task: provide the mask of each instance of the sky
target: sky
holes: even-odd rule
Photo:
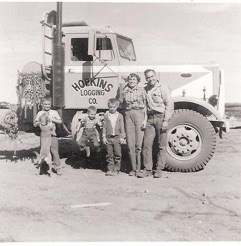
[[[172,65],[185,64],[208,64],[217,63],[224,70],[226,87],[226,102],[234,102],[241,103],[241,2],[231,3],[196,3],[191,2],[182,3],[166,3],[156,2],[148,3],[141,2],[137,3],[119,2],[63,2],[63,21],[72,21],[83,20],[90,26],[111,26],[113,30],[133,39],[137,56],[138,64]],[[0,41],[0,101],[5,101],[13,103],[17,102],[16,90],[17,78],[17,70],[21,71],[25,64],[31,61],[42,63],[41,51],[42,47],[41,32],[41,26],[40,22],[44,13],[56,9],[56,2],[0,2],[0,28],[1,32]]]

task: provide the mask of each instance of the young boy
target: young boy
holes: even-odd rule
[[[123,117],[118,111],[117,113],[117,109],[119,106],[119,102],[116,98],[112,98],[108,100],[108,106],[109,110],[105,113],[104,117],[103,128],[103,143],[106,145],[107,149],[107,156],[108,170],[106,174],[106,176],[113,176],[118,174],[120,170],[121,164],[121,144],[125,144],[125,134]]]
[[[47,96],[42,99],[42,103],[43,109],[39,111],[35,119],[34,124],[35,127],[39,126],[41,130],[40,139],[41,150],[40,151],[40,158],[42,159],[46,158],[47,163],[48,161],[50,171],[54,172],[55,173],[60,174],[59,169],[61,164],[58,149],[58,139],[56,136],[56,127],[54,123],[62,123],[62,121],[57,111],[51,109],[51,97]],[[51,162],[52,164],[51,155],[52,154],[54,168],[51,168]],[[51,154],[48,153],[50,152]]]
[[[97,152],[101,151],[100,150],[100,145],[98,139],[98,132],[96,128],[97,125],[101,126],[101,124],[100,120],[96,118],[97,109],[93,106],[90,106],[87,110],[88,116],[83,119],[81,123],[81,127],[83,127],[83,132],[81,137],[79,141],[78,142],[79,147],[80,145],[80,150],[86,150],[86,154],[88,158],[90,155],[90,148],[87,143],[89,141],[92,145],[93,143],[94,149]]]

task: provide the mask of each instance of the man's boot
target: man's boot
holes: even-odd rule
[[[155,175],[154,173],[153,178],[161,178],[162,174],[162,170],[160,169],[158,169],[155,171]]]
[[[152,170],[148,170],[144,169],[143,172],[138,172],[137,177],[140,178],[144,178],[152,175]]]

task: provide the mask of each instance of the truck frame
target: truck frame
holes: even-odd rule
[[[104,28],[89,27],[84,21],[62,23],[62,4],[57,2],[57,11],[53,10],[49,13],[45,13],[42,21],[43,55],[43,64],[33,62],[27,63],[19,74],[18,89],[20,97],[19,101],[21,122],[28,127],[28,131],[33,130],[32,123],[37,110],[41,108],[40,99],[46,95],[51,95],[53,99],[53,107],[57,109],[63,119],[64,123],[71,132],[73,139],[77,140],[81,136],[81,131],[78,127],[87,107],[91,105],[96,106],[100,115],[107,110],[107,103],[108,99],[117,95],[125,85],[127,77],[130,73],[137,73],[141,78],[140,86],[145,86],[144,71],[149,68],[154,69],[158,76],[159,80],[164,82],[170,87],[174,103],[175,111],[170,121],[168,133],[167,156],[166,168],[171,171],[190,172],[202,170],[212,157],[215,151],[217,134],[221,139],[223,131],[228,132],[229,128],[224,118],[225,109],[224,80],[223,72],[217,64],[205,65],[186,65],[162,66],[138,65],[134,45],[131,39],[115,32],[110,27]],[[38,94],[38,98],[25,100],[30,91]]]

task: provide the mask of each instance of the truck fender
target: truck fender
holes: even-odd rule
[[[200,113],[201,114],[206,117],[208,116],[212,116],[212,115],[217,119],[212,119],[214,120],[224,122],[224,120],[221,114],[210,104],[206,101],[193,97],[183,97],[179,96],[177,97],[173,97],[174,104],[174,108],[177,109],[188,109],[193,110]]]

